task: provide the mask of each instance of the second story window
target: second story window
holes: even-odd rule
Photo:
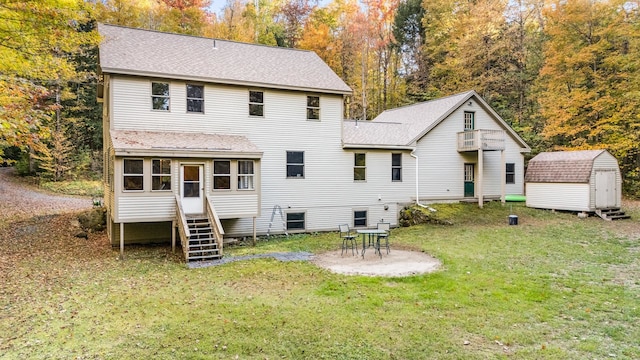
[[[169,83],[153,82],[151,83],[152,90],[151,98],[152,102],[152,110],[169,111],[170,109],[170,102]]]
[[[365,181],[366,179],[366,154],[364,153],[355,153],[354,156],[354,181]]]
[[[171,190],[171,159],[152,159],[152,190],[168,191]]]
[[[214,176],[213,186],[214,190],[227,190],[231,189],[231,162],[227,160],[222,161],[214,161]]]
[[[264,117],[264,96],[263,92],[259,91],[249,91],[249,115],[253,116]]]
[[[238,190],[254,190],[254,162],[250,160],[238,160]]]
[[[187,112],[204,113],[204,86],[200,85],[196,85],[186,84],[187,96]]]
[[[142,159],[123,159],[123,182],[124,180],[123,189],[126,191],[140,191],[144,190],[143,186],[144,180],[144,174],[143,170],[144,166],[144,163]]]
[[[474,130],[474,120],[475,122],[474,116],[474,112],[469,112],[465,111],[464,114],[464,131],[469,131]]]
[[[304,178],[304,152],[300,151],[286,151],[286,159],[287,163],[286,168],[287,174],[287,178]]]
[[[319,120],[320,118],[320,100],[319,96],[307,96],[307,119],[310,120]]]
[[[393,181],[397,182],[402,181],[402,154],[392,154],[392,181]]]

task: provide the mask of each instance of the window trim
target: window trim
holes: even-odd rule
[[[122,181],[123,179],[122,188],[122,192],[144,192],[145,184],[144,168],[145,166],[144,158],[122,158]],[[125,173],[125,162],[130,160],[137,160],[142,161],[142,173],[139,174],[135,173]],[[142,189],[125,189],[126,183],[126,178],[129,177],[142,177]]]
[[[362,153],[354,152],[353,174],[353,181],[356,182],[365,182],[367,181],[366,158],[366,152]],[[364,178],[362,179],[356,179],[356,170],[359,169],[363,169],[364,171]],[[357,156],[360,155],[364,155],[364,165],[357,165]]]
[[[151,192],[171,192],[173,185],[173,173],[172,168],[173,164],[171,158],[151,158]],[[153,189],[153,179],[156,177],[169,177],[169,189]],[[158,173],[154,173],[154,167],[153,165],[154,161],[169,161],[169,174]],[[160,171],[162,171],[162,165],[160,165]],[[162,180],[161,181],[162,184]]]
[[[212,190],[216,192],[220,192],[231,191],[233,190],[233,186],[231,180],[233,176],[232,171],[233,165],[231,160],[223,159],[213,159],[212,174],[213,179],[212,184]],[[215,171],[215,162],[229,162],[229,172],[225,174],[217,174]],[[216,184],[215,177],[228,177],[229,188],[215,188]]]
[[[307,101],[306,108],[306,120],[309,121],[320,121],[321,117],[320,109],[321,107],[321,102],[320,104],[321,99],[319,95],[307,95],[306,97]],[[310,98],[317,98],[318,100],[318,105],[317,107],[309,105],[309,102]],[[317,118],[311,118],[309,117],[310,111],[311,110],[317,110]]]
[[[205,112],[205,86],[201,84],[190,83],[186,83],[185,86],[185,92],[186,104],[185,102],[186,108],[186,112],[190,114],[204,114]],[[189,86],[200,87],[202,88],[202,98],[197,98],[189,97],[188,94],[188,90]],[[202,111],[190,111],[189,108],[189,100],[198,100],[202,102]]]
[[[353,209],[352,214],[353,218],[352,219],[353,228],[364,228],[368,227],[368,209],[364,209],[360,208],[361,209],[355,208],[357,209]],[[364,219],[365,224],[363,225],[356,225],[356,220],[358,219]],[[361,218],[357,218],[356,215],[357,212],[364,212],[364,218],[360,217]]]
[[[285,157],[286,167],[286,178],[289,179],[304,179],[305,177],[305,151],[287,150],[286,151]],[[291,163],[288,161],[289,153],[301,153],[302,155],[302,163]],[[301,176],[289,176],[289,167],[292,166],[301,166],[302,170],[301,172]]]
[[[249,90],[248,97],[248,105],[249,109],[248,109],[250,117],[263,118],[265,117],[265,102],[264,95],[265,95],[264,91],[258,90]],[[252,102],[251,99],[251,93],[261,93],[262,95],[262,102]],[[262,115],[255,115],[251,113],[251,107],[252,105],[259,106],[261,106],[262,110]]]
[[[402,182],[402,153],[392,153],[391,160],[391,178],[392,182]],[[394,160],[394,156],[399,156],[400,161],[400,165],[394,165],[393,158]],[[395,169],[399,170],[399,179],[394,179],[394,170],[397,170]]]
[[[505,184],[514,184],[516,183],[516,179],[515,174],[516,174],[515,163],[505,163]],[[512,167],[512,170],[511,173],[508,169],[509,165],[513,166]],[[509,176],[511,176],[512,177],[511,182],[507,180],[509,180]]]
[[[285,226],[287,231],[299,232],[303,232],[306,231],[306,212],[304,211],[287,211],[285,215]],[[302,222],[302,228],[290,228],[289,225],[290,221],[288,217],[291,214],[302,214],[302,220],[295,220],[296,223]]]
[[[237,191],[255,191],[256,186],[255,185],[255,160],[250,160],[242,159],[236,161],[237,177]],[[240,173],[240,163],[243,162],[251,163],[251,173]],[[249,188],[240,188],[240,178],[246,178],[251,179],[250,183],[251,187]]]
[[[150,92],[151,94],[151,111],[166,112],[170,112],[171,110],[171,86],[169,82],[155,81],[151,81],[150,87],[151,86]],[[155,83],[160,84],[166,84],[168,88],[168,95],[155,95],[153,92],[153,86]],[[168,108],[166,109],[155,109],[154,106],[154,98],[166,98],[168,101]]]

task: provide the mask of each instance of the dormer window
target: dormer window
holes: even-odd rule
[[[204,113],[204,86],[200,85],[196,85],[186,84],[187,96],[187,112]]]
[[[170,109],[170,101],[169,84],[160,82],[152,82],[151,87],[152,96],[151,94],[152,106],[152,110],[169,111]]]

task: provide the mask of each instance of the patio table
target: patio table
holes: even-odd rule
[[[374,236],[381,234],[385,234],[388,233],[384,230],[376,229],[358,229],[360,230],[356,230],[357,233],[362,235],[362,257],[364,258],[366,247],[367,249],[366,240],[368,236],[369,242],[369,246],[371,246],[371,241]],[[381,256],[380,250],[377,246],[377,241],[373,242],[375,248],[380,254]]]

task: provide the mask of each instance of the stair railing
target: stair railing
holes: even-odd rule
[[[222,258],[223,254],[223,237],[225,233],[219,218],[215,210],[215,208],[207,195],[206,202],[206,210],[208,219],[214,232],[214,233],[218,247],[219,254]]]
[[[188,251],[189,229],[180,199],[180,197],[177,193],[175,196],[176,200],[176,215],[178,230],[182,247],[183,252],[185,257],[185,261],[188,261]]]

